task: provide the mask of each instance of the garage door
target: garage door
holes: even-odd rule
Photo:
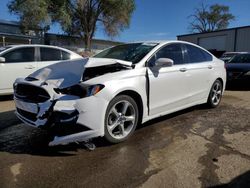
[[[220,35],[222,36],[217,36],[209,37],[199,38],[198,44],[208,50],[216,49],[218,51],[226,51],[226,35]]]

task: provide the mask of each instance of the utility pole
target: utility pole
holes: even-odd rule
[[[5,36],[2,37],[3,46],[5,47]]]

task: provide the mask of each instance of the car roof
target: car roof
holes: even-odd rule
[[[250,55],[250,52],[246,52],[246,53],[235,54],[238,55]]]
[[[75,52],[72,51],[68,49],[62,47],[49,45],[35,44],[19,44],[21,45],[17,44],[19,45],[8,45],[1,48],[5,48],[4,50],[0,52],[1,53],[5,53],[8,49],[8,51],[15,48],[30,47],[43,47],[52,48],[60,50],[67,52],[71,54],[76,58],[80,58],[81,57],[82,59],[82,56],[81,56]]]
[[[49,45],[35,44],[19,44],[15,45],[8,45],[4,47],[50,47],[57,48],[66,49],[58,46]]]
[[[53,48],[65,51],[72,54],[76,54],[80,56],[80,55],[68,49],[62,47],[50,45],[34,44],[19,44],[15,45],[8,45],[3,48],[6,48],[6,51],[8,48],[8,50],[12,48],[12,49],[15,48],[30,47],[42,47]]]
[[[250,52],[226,52],[222,55],[227,54],[246,54]]]
[[[157,43],[162,46],[163,45],[170,43],[178,43],[187,44],[195,46],[199,48],[203,48],[201,49],[205,50],[211,54],[209,51],[202,47],[196,44],[190,42],[179,40],[150,40],[148,41],[140,41],[128,42],[131,43]]]
[[[131,43],[152,43],[165,44],[173,42],[181,43],[185,43],[189,44],[196,45],[196,44],[185,41],[177,40],[147,40],[143,41],[138,41],[128,42]]]

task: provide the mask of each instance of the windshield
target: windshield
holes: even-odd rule
[[[11,47],[0,47],[0,52],[1,52]]]
[[[237,55],[232,58],[229,62],[230,63],[250,63],[250,54],[240,54],[242,55]]]
[[[99,58],[108,58],[117,59],[121,60],[128,61],[132,62],[134,64],[138,63],[141,59],[145,57],[158,43],[133,43],[129,44],[119,45],[105,50],[94,56],[94,57]]]
[[[226,53],[228,54],[223,54],[221,58],[230,58],[238,54],[234,53]]]

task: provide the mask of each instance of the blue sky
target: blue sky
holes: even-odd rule
[[[201,4],[202,2],[209,5],[217,3],[229,6],[232,14],[237,18],[233,21],[232,21],[229,27],[236,27],[250,25],[250,1],[248,0],[173,0],[136,0],[136,9],[133,14],[130,26],[127,30],[123,31],[119,36],[114,38],[113,40],[123,41],[126,42],[130,41],[147,40],[154,40],[175,39],[177,35],[184,34],[188,34],[188,24],[191,20],[187,17],[192,14],[195,8]],[[11,20],[18,20],[18,17],[9,13],[7,7],[8,0],[1,0],[0,15],[0,19]],[[100,28],[96,33],[95,38],[102,39],[109,39]],[[52,25],[50,32],[57,33],[62,33],[58,25]]]

